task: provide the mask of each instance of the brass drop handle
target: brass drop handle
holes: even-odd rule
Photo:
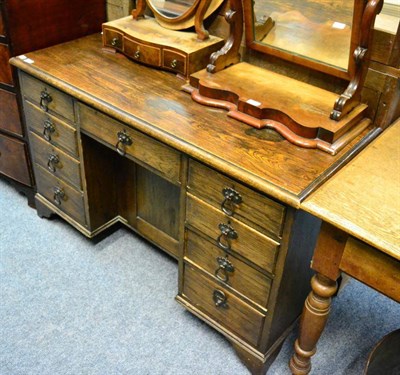
[[[215,289],[213,293],[213,300],[215,304],[216,307],[221,308],[228,308],[227,296],[226,295],[222,290],[216,289]]]
[[[49,119],[45,119],[43,125],[43,135],[46,140],[49,141],[51,140],[51,134],[55,132],[55,127],[51,120]]]
[[[40,107],[43,111],[48,112],[48,104],[53,101],[53,100],[50,94],[48,93],[46,88],[40,92]]]
[[[111,41],[111,45],[114,47],[119,47],[120,45],[120,40],[116,37],[114,37]]]
[[[137,50],[134,54],[134,58],[136,59],[140,59],[141,55],[139,50]]]
[[[47,165],[49,171],[53,173],[56,171],[56,166],[60,161],[58,155],[54,154],[49,154]]]
[[[218,267],[215,272],[215,276],[220,280],[227,283],[229,280],[229,274],[234,272],[234,268],[233,264],[229,261],[227,257],[218,257],[216,258],[218,265]]]
[[[63,200],[65,197],[65,193],[63,189],[59,187],[54,187],[53,192],[54,192],[53,197],[55,203],[60,206],[62,202],[60,201]]]
[[[176,68],[177,67],[177,63],[178,63],[176,59],[173,59],[171,62],[170,66],[172,67],[170,68]]]
[[[234,212],[235,206],[242,203],[242,198],[240,194],[235,190],[232,188],[223,188],[222,192],[224,199],[221,205],[221,208],[223,212],[229,216],[233,216]]]
[[[226,251],[231,249],[231,241],[232,239],[236,239],[238,238],[238,234],[235,229],[234,229],[228,224],[220,223],[219,225],[219,229],[221,232],[217,239],[217,245],[222,249]],[[221,241],[223,240],[224,242]]]
[[[125,147],[126,146],[132,145],[133,142],[131,137],[127,134],[125,130],[124,131],[120,131],[117,133],[118,141],[116,145],[116,149],[119,155],[124,156],[125,156],[126,152]]]

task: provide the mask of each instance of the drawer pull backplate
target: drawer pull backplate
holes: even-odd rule
[[[40,92],[40,107],[43,111],[48,112],[48,104],[53,101],[53,100],[50,94],[48,93],[46,88]]]
[[[234,213],[235,205],[242,203],[242,198],[240,194],[235,190],[231,188],[225,188],[221,191],[224,197],[223,203],[222,201],[221,207],[222,211],[229,216],[232,216]]]
[[[62,202],[60,201],[63,200],[65,197],[65,193],[63,189],[59,187],[54,187],[54,193],[53,198],[55,203],[60,206]]]
[[[231,246],[231,241],[232,239],[236,239],[238,238],[238,234],[234,228],[233,228],[228,224],[220,223],[219,225],[219,229],[221,232],[217,239],[217,244],[221,249],[226,250],[230,250]]]
[[[49,154],[47,165],[49,171],[53,173],[55,173],[56,169],[56,165],[60,162],[58,155],[54,154]]]
[[[213,300],[215,304],[216,307],[221,308],[228,308],[227,296],[226,295],[224,292],[218,289],[215,289],[213,293]]]
[[[116,145],[116,149],[119,155],[120,154],[121,156],[125,156],[126,152],[125,147],[126,146],[132,145],[133,142],[131,137],[127,134],[125,130],[117,133],[118,141]]]
[[[229,280],[229,274],[234,272],[234,268],[233,264],[229,261],[227,257],[218,257],[216,258],[218,265],[218,267],[215,272],[215,276],[220,280],[227,283]]]
[[[55,132],[55,126],[50,119],[45,119],[43,125],[43,134],[44,138],[48,141],[51,141],[51,134]]]

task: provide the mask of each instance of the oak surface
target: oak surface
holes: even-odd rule
[[[18,58],[13,58],[12,63],[31,74],[46,81],[83,101],[141,131],[223,172],[228,170],[231,176],[285,203],[298,207],[302,199],[344,161],[346,154],[360,140],[360,136],[334,157],[319,151],[303,149],[295,146],[268,131],[255,131],[233,119],[227,119],[224,111],[201,106],[192,102],[191,97],[180,90],[184,82],[170,73],[153,70],[135,63],[120,54],[112,54],[102,51],[100,35],[93,35],[72,42],[27,54],[35,63],[29,64]]]
[[[302,208],[359,239],[397,259],[400,260],[400,150],[399,146],[400,132],[400,119],[380,136],[365,150],[361,153],[347,166],[340,171],[320,188],[302,204]]]

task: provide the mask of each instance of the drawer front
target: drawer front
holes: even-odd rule
[[[25,143],[10,137],[0,134],[0,173],[1,173],[13,179],[26,185],[31,186],[31,177],[29,172],[28,163],[27,151]]]
[[[103,28],[103,44],[108,47],[114,48],[122,51],[123,50],[123,46],[124,38],[123,34],[114,30],[106,28]]]
[[[48,172],[39,165],[35,164],[35,174],[38,194],[39,193],[55,206],[70,216],[81,224],[85,226],[85,221],[84,200],[82,194],[71,187],[66,183],[56,177]],[[56,191],[62,192],[57,195]]]
[[[264,320],[264,315],[249,306],[231,293],[196,270],[185,264],[183,293],[186,297],[194,306],[208,315],[231,332],[241,337],[253,346],[257,346]]]
[[[173,149],[139,132],[132,129],[113,119],[82,104],[79,105],[81,123],[80,125],[83,130],[103,141],[115,149],[118,142],[118,133],[128,135],[132,141],[131,145],[123,145],[119,142],[119,148],[129,155],[160,172],[162,176],[175,183],[179,182],[180,178],[180,154]]]
[[[3,12],[0,6],[0,37],[5,37],[7,36],[6,31],[4,17]]]
[[[187,200],[187,224],[191,225],[212,239],[219,247],[236,252],[272,274],[274,272],[279,244],[262,234],[233,218],[227,219],[223,213],[193,196],[188,193]],[[220,224],[228,230],[228,234],[223,234],[224,229]]]
[[[68,125],[68,124],[49,114],[44,112],[30,102],[25,101],[24,105],[27,127],[42,137],[47,142],[62,148],[74,156],[78,156],[77,138],[76,129]]]
[[[163,67],[167,68],[183,75],[187,74],[186,73],[186,59],[185,55],[177,53],[177,52],[171,50],[165,49],[163,51]]]
[[[71,157],[60,149],[47,142],[32,132],[30,134],[30,144],[34,161],[55,176],[64,180],[74,185],[77,189],[81,189],[80,164],[79,162]]]
[[[8,45],[0,43],[0,83],[6,84],[12,86],[14,83],[12,73],[12,69],[9,63],[10,55]]]
[[[19,115],[17,99],[15,94],[10,92],[5,91],[0,89],[0,128],[8,131],[14,134],[19,136],[23,136],[23,132],[21,123]]]
[[[195,263],[196,266],[204,270],[221,281],[228,285],[260,306],[264,308],[267,306],[268,299],[271,286],[271,280],[265,275],[252,268],[232,255],[229,255],[221,249],[202,237],[189,230],[188,229],[185,253],[185,260]],[[230,262],[227,265],[226,261]]]
[[[136,61],[137,61],[154,66],[161,66],[161,52],[160,48],[150,46],[139,43],[129,38],[125,37],[124,40],[124,52]]]
[[[222,212],[227,212],[227,215],[238,219],[264,232],[268,235],[272,235],[275,239],[279,239],[281,235],[285,216],[285,206],[282,205],[248,188],[225,176],[193,160],[190,160],[189,171],[188,191],[204,200],[218,209]],[[233,202],[240,200],[240,203]]]
[[[72,98],[68,95],[51,86],[28,75],[22,72],[20,76],[21,80],[22,92],[25,98],[27,98],[34,103],[44,112],[53,113],[59,115],[72,122],[76,121],[75,120]]]

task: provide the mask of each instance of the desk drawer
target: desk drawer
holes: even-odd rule
[[[73,102],[72,98],[68,95],[49,85],[26,74],[21,72],[20,76],[23,96],[37,105],[41,111],[57,114],[72,122],[75,121]]]
[[[64,182],[48,172],[43,168],[37,164],[35,164],[35,174],[37,185],[37,191],[56,207],[66,213],[80,223],[80,224],[85,225],[85,211],[83,195],[79,192]]]
[[[31,178],[30,173],[28,167],[27,156],[27,152],[25,143],[10,137],[0,134],[0,173],[1,173],[9,177],[26,185],[31,186]]]
[[[180,154],[173,149],[117,121],[93,109],[82,104],[79,104],[80,117],[81,123],[80,125],[83,130],[108,144],[111,148],[115,149],[118,142],[118,134],[124,134],[130,138],[132,142],[131,145],[121,145],[120,149],[127,153],[125,154],[130,156],[159,172],[164,177],[174,183],[180,182]]]
[[[221,174],[193,160],[190,160],[189,169],[188,191],[204,200],[215,207],[222,212],[228,212],[227,215],[240,220],[251,226],[256,228],[277,239],[281,236],[286,210],[284,206],[265,196],[252,190]],[[232,203],[235,199],[236,193],[240,196],[240,203]],[[226,198],[224,191],[227,196],[232,198]]]
[[[241,255],[270,273],[274,272],[279,245],[277,242],[237,220],[233,218],[227,218],[223,213],[193,196],[189,194],[187,196],[187,223],[205,234],[221,247],[227,247],[233,251]],[[224,229],[220,224],[227,227],[229,233],[225,235],[222,233]]]
[[[78,156],[77,140],[76,129],[75,129],[66,123],[51,115],[42,111],[36,106],[29,102],[25,101],[24,105],[26,122],[27,126],[33,131],[40,136],[47,142],[62,148],[74,156]]]
[[[77,160],[74,159],[64,152],[42,139],[31,131],[30,136],[30,143],[32,152],[32,156],[35,162],[47,170],[52,174],[74,185],[77,189],[81,189],[80,164]]]
[[[185,264],[184,277],[183,294],[195,307],[205,313],[228,330],[241,337],[253,346],[257,346],[265,316],[245,303],[221,286],[205,276],[200,272]],[[216,306],[216,301],[221,301],[220,305]]]
[[[188,260],[218,279],[223,282],[262,307],[265,308],[267,305],[272,280],[262,273],[258,271],[231,255],[227,255],[224,251],[192,231],[188,230],[186,237],[185,260]],[[229,260],[229,266],[225,268],[221,267],[221,261]]]

